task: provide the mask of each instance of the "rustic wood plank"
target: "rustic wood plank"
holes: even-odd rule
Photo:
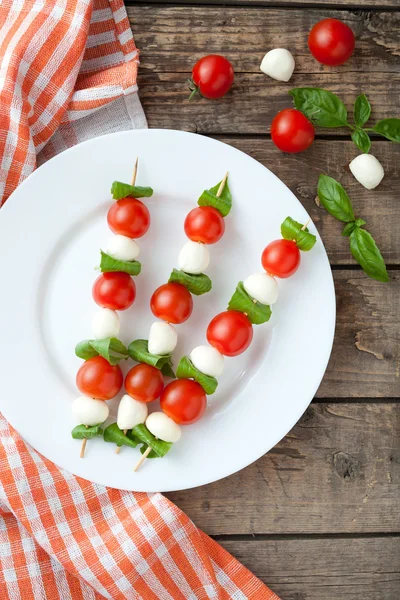
[[[325,14],[327,8],[337,8],[342,7],[349,10],[356,9],[383,10],[394,10],[399,8],[400,4],[399,0],[380,0],[379,4],[373,0],[355,0],[348,2],[345,0],[196,0],[196,5],[213,5],[240,6],[252,6],[256,7],[269,6],[276,8],[277,6],[291,8],[291,7],[322,8]],[[163,4],[186,5],[193,5],[195,0],[144,0],[124,0],[127,6],[135,6],[142,4]]]
[[[254,464],[224,480],[199,488],[168,494],[169,498],[185,511],[201,529],[212,535],[231,534],[256,534],[389,532],[400,531],[400,404],[325,404],[313,403],[290,433],[272,450]]]
[[[273,540],[234,541],[222,540],[222,545],[268,585],[284,600],[398,600],[400,585],[400,537],[390,537],[343,539],[295,539]]]

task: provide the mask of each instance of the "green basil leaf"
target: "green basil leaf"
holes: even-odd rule
[[[128,348],[128,352],[130,357],[137,362],[143,362],[150,365],[154,366],[162,371],[166,368],[165,365],[169,365],[173,374],[172,368],[172,364],[171,355],[156,355],[149,353],[148,348],[148,340],[138,340],[132,341]]]
[[[100,270],[103,272],[124,272],[132,276],[137,276],[141,271],[141,263],[135,260],[131,261],[124,261],[116,259],[105,253],[101,249],[101,255]]]
[[[272,312],[269,305],[265,305],[251,298],[244,288],[242,280],[238,285],[228,305],[228,310],[236,310],[246,314],[251,323],[256,324],[261,324],[266,322],[270,319]]]
[[[357,227],[362,227],[360,226],[366,225],[366,221],[360,218],[357,218],[355,221],[356,228]]]
[[[297,236],[296,243],[298,247],[301,251],[310,251],[313,247],[315,244],[317,240],[315,235],[308,232],[304,230],[300,230]]]
[[[351,136],[353,141],[358,148],[364,153],[368,153],[371,147],[371,141],[367,133],[360,129],[352,132]]]
[[[170,363],[164,363],[162,367],[161,366],[161,371],[164,377],[166,377],[175,378],[176,376],[174,372]]]
[[[295,106],[299,110],[303,112],[312,122],[321,127],[334,128],[348,125],[347,120],[347,111],[345,106],[338,96],[326,90],[318,88],[294,88],[288,92],[293,97]]]
[[[120,360],[126,360],[129,356],[127,347],[117,338],[105,338],[98,340],[85,340],[77,344],[75,348],[75,354],[79,357],[85,360],[99,355],[106,359],[113,366],[119,364]]]
[[[152,458],[161,457],[165,456],[172,446],[172,443],[163,441],[156,438],[153,435],[147,428],[144,424],[136,425],[132,430],[132,435],[138,440],[144,444],[140,450],[142,454],[143,454],[149,445],[153,449],[148,456],[148,458]]]
[[[197,275],[185,273],[184,271],[173,269],[168,282],[178,283],[184,285],[188,290],[190,292],[195,295],[201,295],[206,293],[210,291],[212,287],[212,283],[210,278],[204,274],[199,274]]]
[[[377,133],[394,142],[400,143],[400,118],[388,118],[378,121],[372,129]]]
[[[76,345],[75,350],[75,355],[84,360],[88,360],[91,358],[98,356],[99,354],[91,345],[90,340],[83,340]]]
[[[86,426],[81,424],[77,426],[72,430],[71,434],[74,439],[92,439],[97,436],[101,436],[103,433],[103,431],[100,424],[93,426],[86,427]]]
[[[216,379],[203,373],[196,368],[188,356],[183,356],[180,361],[177,368],[176,374],[178,378],[186,378],[193,379],[201,385],[207,395],[212,395],[215,391],[218,385],[218,383]]]
[[[289,217],[288,216],[281,225],[281,234],[283,238],[296,241],[298,248],[303,251],[308,251],[312,249],[316,242],[316,236],[308,232],[308,228],[302,229],[303,225]]]
[[[389,278],[384,261],[379,249],[370,233],[363,229],[356,227],[350,235],[350,249],[353,256],[361,266],[364,272],[370,277],[376,280],[384,282],[389,281]]]
[[[350,199],[341,184],[334,179],[326,175],[321,174],[319,177],[318,186],[318,196],[321,203],[328,212],[340,221],[345,222],[355,221],[355,218]]]
[[[127,432],[127,436],[118,426],[117,423],[113,423],[106,428],[103,435],[104,441],[113,443],[120,447],[124,445],[134,448],[138,445],[139,441],[131,435],[129,436],[130,432]]]
[[[371,112],[371,105],[366,95],[361,93],[357,98],[354,104],[354,118],[355,124],[359,127],[361,127],[369,120]]]
[[[146,197],[151,197],[153,194],[153,189],[150,187],[132,186],[132,185],[117,181],[113,181],[111,188],[111,192],[113,199],[118,200],[127,197],[139,198]]]
[[[349,237],[353,231],[356,227],[356,225],[355,221],[347,222],[342,232],[342,236]]]
[[[224,217],[228,215],[231,209],[232,205],[232,197],[227,180],[224,187],[220,198],[216,195],[218,191],[220,186],[221,181],[216,185],[208,190],[204,190],[199,199],[198,200],[198,204],[201,206],[211,206],[217,209],[222,215]]]

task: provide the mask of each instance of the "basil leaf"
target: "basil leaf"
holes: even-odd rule
[[[172,373],[172,364],[171,355],[157,355],[149,353],[148,348],[148,340],[139,340],[132,341],[128,348],[128,352],[130,357],[137,362],[143,362],[147,364],[151,365],[162,371],[166,368],[165,365],[169,365]]]
[[[357,218],[355,221],[356,228],[357,227],[362,227],[360,226],[366,225],[366,221],[360,218]]]
[[[378,121],[372,129],[377,133],[394,142],[400,143],[400,118],[388,118]]]
[[[345,222],[355,221],[355,218],[350,199],[341,184],[334,179],[326,175],[321,174],[319,177],[318,186],[318,196],[321,203],[328,212],[340,221]]]
[[[359,127],[361,127],[369,120],[371,112],[371,105],[366,95],[361,93],[357,98],[354,104],[354,118],[355,124]]]
[[[72,430],[71,434],[74,439],[92,439],[97,436],[101,436],[103,433],[103,431],[100,424],[93,426],[86,427],[86,426],[81,424],[77,426]]]
[[[352,132],[351,136],[353,141],[358,148],[364,153],[368,153],[371,147],[371,141],[367,133],[360,129]]]
[[[355,221],[351,221],[346,224],[342,232],[342,236],[349,237],[353,231],[356,227],[356,225]]]
[[[370,277],[376,280],[384,282],[390,281],[383,258],[373,238],[369,232],[356,226],[350,236],[350,249],[353,256],[361,266],[364,272]]]
[[[75,348],[75,354],[79,357],[85,360],[99,355],[106,359],[112,366],[119,364],[120,360],[129,358],[128,350],[122,342],[116,338],[106,338],[98,340],[85,340],[77,344]]]
[[[239,282],[235,291],[228,305],[228,310],[236,310],[246,314],[251,323],[256,324],[261,324],[266,322],[269,320],[272,313],[271,309],[269,305],[265,305],[251,298],[244,288],[243,282]]]
[[[132,276],[137,276],[141,271],[141,263],[135,260],[131,261],[124,261],[116,259],[105,253],[101,250],[101,255],[100,270],[103,272],[124,272]]]
[[[188,356],[183,356],[180,361],[178,365],[176,374],[178,378],[189,378],[193,379],[201,385],[207,395],[212,395],[215,391],[218,385],[218,383],[216,379],[203,373],[196,368]]]
[[[165,363],[161,368],[161,372],[165,378],[166,377],[175,378],[176,376],[174,372],[170,363]]]
[[[215,186],[208,190],[204,190],[199,199],[198,200],[198,204],[201,206],[211,206],[217,209],[222,215],[224,217],[228,215],[231,209],[232,205],[232,198],[230,190],[228,184],[227,180],[224,187],[220,198],[216,195],[218,191],[220,186],[221,181]]]
[[[316,242],[316,236],[308,232],[308,228],[302,229],[303,225],[289,217],[288,216],[281,225],[281,234],[283,238],[296,241],[298,248],[303,251],[308,251],[312,249]]]
[[[126,436],[123,431],[118,427],[117,423],[113,423],[106,428],[103,435],[104,441],[113,443],[120,447],[124,445],[134,448],[138,445],[139,441],[132,436],[128,437],[129,431]]]
[[[127,197],[139,198],[146,197],[151,197],[153,194],[153,189],[150,187],[132,186],[132,185],[117,181],[113,181],[111,188],[111,192],[113,199],[118,200]]]
[[[143,455],[149,445],[152,449],[152,453],[151,451],[147,458],[152,458],[161,457],[165,456],[172,446],[172,443],[157,439],[153,435],[147,428],[144,424],[136,425],[132,430],[132,434],[139,442],[143,442],[144,446],[142,446],[140,450]]]
[[[293,97],[295,106],[299,110],[303,112],[312,122],[321,127],[334,128],[348,125],[347,120],[347,111],[345,106],[338,96],[326,90],[318,88],[294,88],[288,92]]]
[[[188,290],[190,292],[195,295],[201,295],[206,293],[210,291],[212,287],[212,283],[210,278],[204,274],[199,274],[197,275],[185,273],[184,271],[173,269],[168,282],[178,283],[184,285]]]

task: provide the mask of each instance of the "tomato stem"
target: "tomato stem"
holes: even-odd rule
[[[191,91],[191,93],[189,97],[189,101],[193,101],[192,100],[197,94],[201,96],[199,88],[194,82],[192,79],[188,79],[188,82],[189,88]]]

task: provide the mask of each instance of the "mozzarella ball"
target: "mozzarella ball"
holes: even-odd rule
[[[106,402],[102,400],[92,398],[85,396],[78,397],[73,403],[72,408],[73,414],[77,417],[80,423],[89,426],[97,425],[104,422],[108,418],[109,412],[109,408]]]
[[[202,274],[207,268],[210,261],[210,257],[208,249],[206,245],[202,243],[193,241],[187,241],[182,248],[180,252],[178,261],[179,263],[179,268],[183,271],[190,274]]]
[[[140,250],[139,246],[136,241],[128,237],[121,235],[117,234],[110,237],[108,241],[106,247],[104,251],[109,255],[116,259],[126,261],[133,261],[139,256]]]
[[[245,279],[243,283],[244,289],[252,298],[265,305],[271,305],[275,303],[278,297],[278,285],[275,278],[266,273],[254,273]]]
[[[145,423],[148,413],[147,404],[139,401],[126,394],[121,399],[118,407],[117,424],[121,430],[130,429],[139,424]]]
[[[371,190],[378,186],[384,176],[384,170],[377,158],[370,154],[361,154],[351,161],[349,167],[352,173],[359,183],[361,183],[366,189]]]
[[[152,324],[149,332],[148,349],[151,354],[162,355],[172,354],[177,344],[178,336],[175,327],[168,323],[163,321],[157,321]]]
[[[171,442],[173,443],[178,442],[181,436],[181,429],[179,425],[172,420],[172,419],[162,412],[154,412],[147,417],[146,424],[149,431],[157,438],[166,442]]]
[[[102,308],[93,315],[92,324],[92,329],[94,338],[101,339],[111,337],[118,337],[120,329],[120,320],[117,312],[111,309],[106,308]]]
[[[262,60],[260,67],[261,71],[272,78],[276,80],[285,82],[289,81],[293,73],[295,66],[295,61],[291,52],[286,49],[280,48],[275,48],[267,53]]]
[[[224,367],[224,357],[218,350],[210,346],[201,345],[193,349],[190,354],[190,358],[194,366],[201,372],[212,377],[218,377],[222,374]]]

